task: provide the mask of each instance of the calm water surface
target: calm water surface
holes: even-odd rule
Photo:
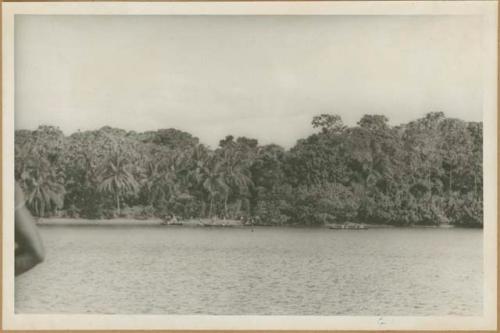
[[[482,231],[458,229],[372,229],[364,231],[347,230],[277,228],[235,229],[164,227],[51,227],[40,229],[48,252],[46,261],[31,271],[15,279],[16,313],[206,314],[311,315],[480,315],[482,311]]]

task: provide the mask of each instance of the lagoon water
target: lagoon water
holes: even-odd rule
[[[15,305],[17,313],[173,314],[260,315],[480,315],[482,311],[482,230],[398,228],[359,230],[339,230],[294,228],[235,228],[129,227],[85,226],[45,226],[41,230],[47,251],[47,261],[15,279]]]

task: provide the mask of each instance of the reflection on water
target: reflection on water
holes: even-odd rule
[[[47,248],[47,259],[43,264],[16,279],[16,313],[210,314],[307,315],[480,315],[482,311],[482,230],[432,229],[372,229],[365,231],[281,228],[229,229],[158,227],[44,227],[41,232]]]

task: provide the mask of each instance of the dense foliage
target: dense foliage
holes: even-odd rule
[[[483,223],[482,123],[446,118],[443,113],[437,112],[403,125],[390,126],[386,117],[381,115],[366,115],[353,127],[344,126],[339,116],[325,114],[313,117],[312,124],[319,132],[297,142],[289,151],[277,145],[259,145],[257,140],[244,137],[235,138],[230,135],[223,139],[215,150],[209,149],[188,133],[173,129],[137,133],[106,127],[93,131],[78,132],[66,137],[57,127],[41,126],[36,131],[18,130],[15,134],[15,174],[26,193],[28,207],[35,216],[59,216],[101,218],[124,216],[140,218],[161,217],[174,214],[182,218],[202,217],[251,218],[260,223],[276,225],[295,224],[320,225],[325,223],[350,221],[399,225],[424,225],[447,224],[481,227]]]

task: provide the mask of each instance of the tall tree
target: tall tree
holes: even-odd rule
[[[124,153],[119,150],[115,150],[101,166],[98,171],[98,176],[100,180],[100,184],[98,186],[99,191],[106,193],[110,193],[115,197],[117,215],[120,215],[121,205],[120,207],[121,199],[125,196],[135,194],[139,191],[139,185],[132,171],[133,165]]]

